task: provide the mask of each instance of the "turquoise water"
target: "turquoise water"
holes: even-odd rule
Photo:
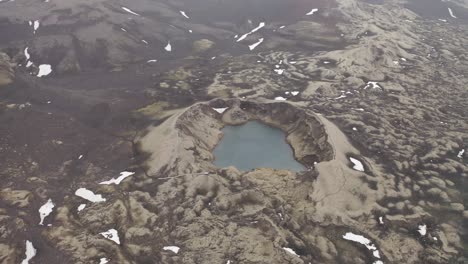
[[[235,166],[237,169],[246,171],[257,168],[263,168],[286,169],[294,171],[301,171],[305,169],[304,166],[295,160],[293,154],[293,150],[286,141],[285,134],[282,130],[255,121],[251,121],[243,125],[237,126],[226,126],[223,130],[224,136],[214,150],[215,159],[214,164],[219,167]]]

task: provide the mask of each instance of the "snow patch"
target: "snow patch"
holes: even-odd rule
[[[130,176],[136,174],[133,172],[123,171],[122,173],[121,171],[119,177],[115,178],[113,178],[110,180],[99,183],[99,184],[103,185],[107,185],[114,184],[118,185],[126,178]]]
[[[280,97],[275,97],[274,100],[279,101],[286,101],[287,99],[283,97],[279,96]]]
[[[147,63],[153,63],[158,61],[155,59],[150,59],[152,60],[148,60]]]
[[[171,251],[176,254],[178,254],[178,253],[180,249],[179,247],[175,246],[167,246],[163,247],[163,250],[170,251]]]
[[[264,22],[260,22],[258,26],[249,32],[243,35],[237,39],[237,42],[239,42],[243,40],[251,34],[257,31],[265,26],[267,24]]]
[[[183,16],[188,19],[189,19],[189,17],[186,13],[185,11],[179,11],[181,14]]]
[[[101,235],[107,239],[108,239],[116,243],[116,244],[120,244],[120,241],[117,230],[113,229],[109,229],[109,230],[105,232],[101,232],[100,235]]]
[[[92,191],[88,190],[85,188],[78,188],[80,189],[76,190],[75,195],[76,195],[91,202],[96,203],[100,202],[104,202],[107,200],[101,196],[103,195],[98,194],[94,194]]]
[[[43,225],[43,222],[46,217],[52,213],[53,209],[55,206],[51,199],[47,199],[49,200],[43,205],[39,208],[40,220],[39,225]]]
[[[249,49],[252,51],[253,50],[264,41],[264,38],[260,38],[257,42],[251,45],[249,45]]]
[[[448,8],[449,13],[452,18],[457,18],[454,14],[453,10],[450,8]]]
[[[375,89],[381,89],[381,86],[379,86],[378,82],[375,82],[369,81],[365,87],[363,88],[366,89],[370,88]]]
[[[87,204],[80,204],[77,209],[78,213],[79,212],[85,209],[86,205]]]
[[[32,22],[30,20],[30,25],[34,26],[33,27],[33,33],[36,34],[36,32],[40,26],[40,21],[38,20],[36,20]]]
[[[459,152],[457,156],[458,158],[462,158],[465,151],[465,149],[463,149],[460,151]]]
[[[49,75],[52,71],[52,69],[51,65],[47,64],[41,64],[43,65],[39,65],[39,71],[37,75],[37,77],[41,77]]]
[[[28,264],[31,259],[36,255],[37,251],[34,247],[32,243],[28,239],[26,242],[26,250],[25,255],[26,253],[26,258],[22,260],[21,264]]]
[[[283,247],[283,251],[284,250],[289,253],[295,256],[299,257],[299,255],[292,249],[291,248]]]
[[[364,166],[363,166],[362,162],[354,158],[350,157],[350,161],[354,164],[353,169],[358,171],[362,171],[363,173],[364,169]]]
[[[30,55],[28,51],[29,49],[29,47],[26,47],[24,50],[24,54],[26,58],[26,60],[29,60],[30,59]]]
[[[228,108],[228,107],[224,108],[212,108],[212,109],[221,114],[225,112]]]
[[[422,235],[420,236],[425,236],[427,232],[427,225],[423,224],[424,225],[418,225],[418,232]]]
[[[169,52],[173,51],[172,50],[172,46],[169,40],[168,43],[165,47],[165,50]]]
[[[124,6],[120,7],[125,11],[131,14],[138,16],[139,16],[141,15],[137,13],[126,7],[122,7]]]
[[[380,259],[380,253],[376,246],[372,243],[371,242],[370,240],[363,236],[354,234],[350,232],[347,232],[343,237],[344,239],[359,243],[365,246],[368,250],[372,251],[374,257]]]
[[[315,8],[313,9],[305,15],[309,16],[312,15],[318,11],[318,10],[319,9]]]
[[[274,69],[274,70],[278,75],[282,75],[284,73],[284,69]]]
[[[110,261],[106,258],[100,258],[100,260],[99,264],[105,264],[109,262]]]

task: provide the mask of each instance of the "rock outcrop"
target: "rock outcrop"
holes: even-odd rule
[[[14,78],[15,74],[14,75],[13,65],[10,61],[10,59],[8,55],[4,53],[0,53],[0,87],[12,83]]]

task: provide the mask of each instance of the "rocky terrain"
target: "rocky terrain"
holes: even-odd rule
[[[46,1],[20,0],[0,2],[0,177],[0,263],[402,263],[465,263],[468,259],[468,157],[468,55],[468,2],[382,0],[290,1],[239,1],[185,0],[167,1]],[[308,168],[302,172],[261,168],[250,171],[214,167],[212,150],[221,139],[223,126],[241,124],[253,119],[283,129],[298,161]]]

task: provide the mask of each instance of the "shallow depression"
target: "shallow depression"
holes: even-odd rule
[[[285,133],[281,130],[256,121],[251,121],[245,124],[237,126],[226,126],[223,130],[224,136],[214,150],[215,159],[214,164],[219,167],[234,166],[241,170],[249,170],[257,168],[263,168],[286,169],[294,171],[301,171],[306,168],[294,159],[293,151],[290,145],[286,142]]]

